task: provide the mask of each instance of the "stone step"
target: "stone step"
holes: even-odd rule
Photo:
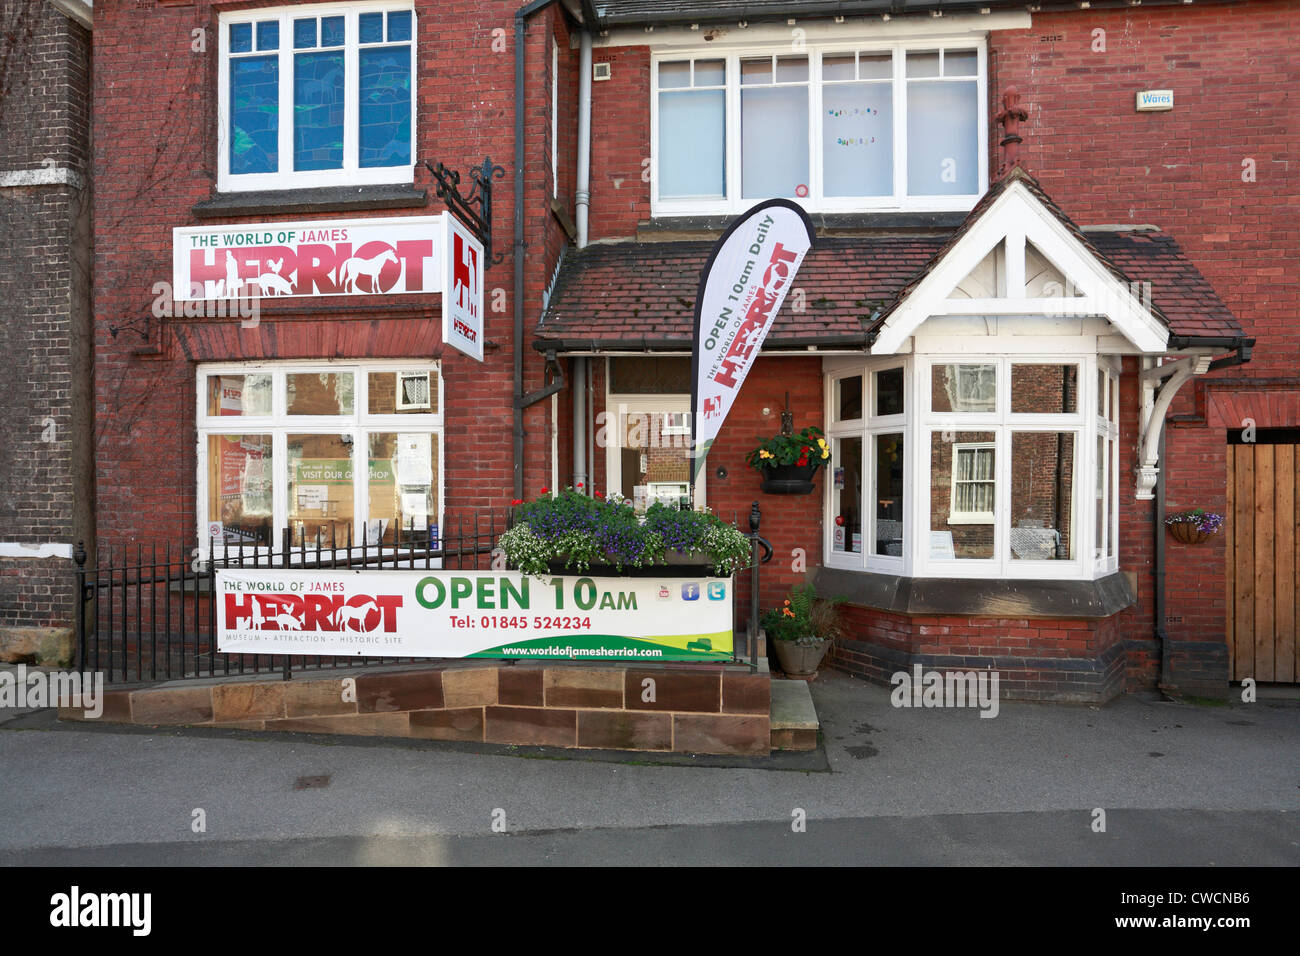
[[[770,732],[772,750],[815,750],[818,745],[819,724],[808,683],[800,680],[772,679],[771,686]]]

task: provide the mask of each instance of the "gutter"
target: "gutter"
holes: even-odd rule
[[[646,352],[665,351],[690,351],[692,344],[690,337],[632,336],[619,338],[585,338],[535,339],[531,346],[539,352],[592,353],[642,351]],[[764,341],[762,352],[783,351],[795,353],[815,354],[817,348],[868,348],[874,337],[868,333],[847,333],[813,338],[805,336],[770,336]]]

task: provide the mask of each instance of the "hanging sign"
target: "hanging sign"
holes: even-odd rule
[[[512,572],[441,570],[217,569],[215,575],[218,648],[223,653],[342,655],[449,658],[531,658],[561,660],[672,661],[731,659],[733,647],[731,579],[589,577],[569,575],[539,578]],[[430,525],[430,541],[436,541],[436,525]]]
[[[444,343],[481,362],[484,358],[483,264],[484,246],[455,215],[446,214],[445,245],[447,252],[443,287],[447,290],[442,299],[442,338]]]
[[[438,216],[182,227],[173,229],[173,299],[178,301],[214,299],[434,293],[443,291],[447,215]],[[481,254],[474,262],[473,286],[482,294]]]
[[[697,296],[692,361],[692,447],[696,456],[693,476],[698,474],[710,445],[716,437],[814,239],[813,225],[800,205],[787,199],[774,199],[760,203],[741,215],[718,241],[702,272]]]

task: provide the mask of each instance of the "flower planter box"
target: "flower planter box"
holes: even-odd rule
[[[770,494],[809,494],[815,490],[813,479],[820,465],[811,463],[805,466],[793,465],[776,465],[764,469],[761,487],[764,492]]]
[[[596,577],[689,577],[693,578],[714,577],[713,565],[707,556],[697,554],[689,555],[674,551],[665,553],[665,563],[642,567],[632,567],[625,565],[620,569],[615,563],[591,563],[587,571],[580,571],[573,567],[566,568],[563,559],[549,562],[550,571],[557,575],[578,575]]]

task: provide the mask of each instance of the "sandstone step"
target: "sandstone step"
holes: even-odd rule
[[[808,685],[806,681],[774,679],[771,683],[771,701],[770,722],[772,750],[815,750],[818,743],[819,722]]]

